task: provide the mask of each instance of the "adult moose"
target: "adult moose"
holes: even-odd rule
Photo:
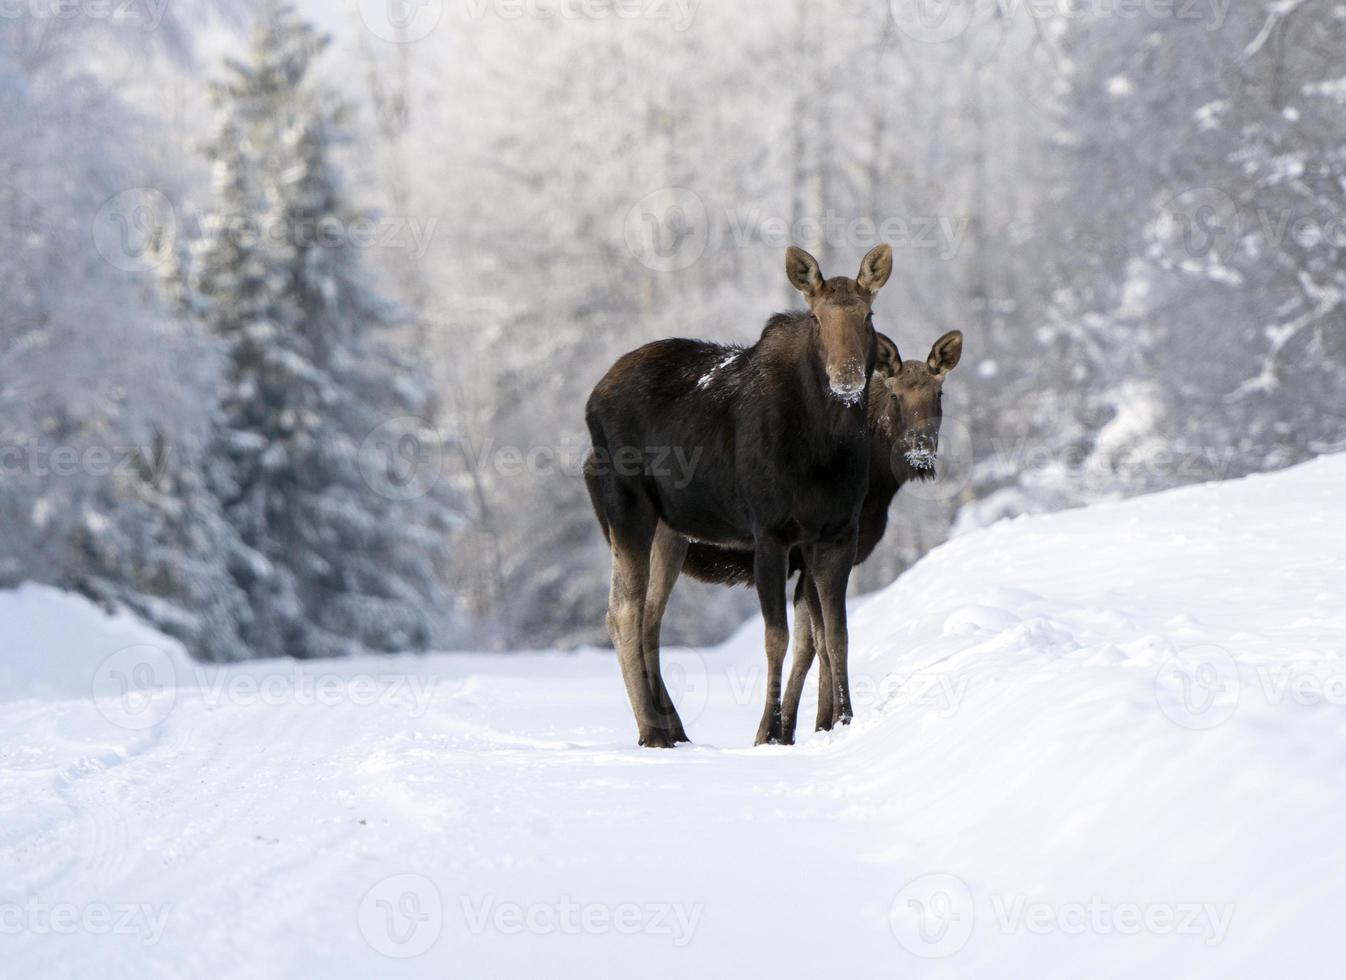
[[[620,358],[593,390],[585,410],[594,450],[585,465],[586,483],[612,553],[613,567],[607,626],[616,649],[641,746],[668,747],[688,739],[661,675],[658,645],[646,643],[647,615],[656,626],[663,611],[645,608],[650,579],[675,580],[690,538],[752,551],[753,575],[765,623],[767,692],[757,743],[782,739],[781,679],[789,639],[786,591],[788,554],[802,548],[817,589],[836,719],[851,718],[847,665],[846,588],[856,549],[859,515],[868,479],[867,391],[878,348],[870,308],[893,267],[891,247],[879,244],[866,255],[856,278],[824,278],[816,260],[798,247],[786,251],[786,276],[805,298],[808,310],[771,317],[754,347],[740,348],[682,339],[658,340]],[[670,458],[694,461],[689,471],[667,465]]]
[[[885,335],[878,334],[878,360],[869,385],[870,466],[868,487],[861,510],[855,565],[870,557],[886,531],[890,504],[905,483],[934,479],[942,414],[942,383],[961,359],[963,338],[960,331],[950,331],[936,341],[925,361],[903,361],[896,345]],[[819,597],[800,549],[793,549],[789,561],[789,572],[801,571],[795,594],[794,653],[783,705],[782,742],[793,742],[802,689],[816,652],[820,658],[817,730],[831,730],[835,721],[826,646],[819,635],[820,622]],[[728,585],[752,585],[755,576],[752,552],[696,541],[686,548],[682,573],[705,582]],[[664,610],[677,575],[651,581],[646,610]],[[660,623],[647,621],[646,641],[657,648]]]

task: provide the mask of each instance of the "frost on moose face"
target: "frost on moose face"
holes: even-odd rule
[[[903,457],[907,464],[922,475],[933,475],[937,460],[939,433],[941,418],[937,415],[907,428],[902,439]]]
[[[937,384],[921,375],[925,367],[918,366],[903,373],[917,376],[888,380],[886,397],[879,423],[892,442],[894,463],[899,458],[918,478],[934,478],[939,446],[939,435],[942,418]]]
[[[832,396],[849,406],[854,406],[860,403],[866,393],[866,386],[863,381],[863,375],[861,375],[861,381],[857,383],[829,384],[829,390]]]
[[[961,358],[962,333],[951,330],[937,341],[925,361],[903,361],[891,341],[886,341],[891,350],[890,356],[883,359],[883,379],[878,389],[882,407],[878,422],[894,443],[894,453],[900,450],[903,463],[920,479],[931,479],[935,476],[940,430],[943,416],[942,391],[944,380]]]
[[[904,453],[904,458],[909,465],[918,470],[929,471],[934,471],[937,455],[937,448],[932,444],[922,444],[915,446],[909,446]]]

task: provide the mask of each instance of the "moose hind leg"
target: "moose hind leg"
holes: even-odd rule
[[[617,654],[629,700],[638,726],[639,745],[651,747],[672,747],[671,743],[654,701],[642,651],[641,637],[649,573],[650,555],[655,522],[646,502],[641,501],[633,508],[634,513],[623,514],[621,522],[612,521],[612,545],[613,567],[607,626]]]
[[[644,612],[642,634],[642,654],[655,708],[668,738],[675,744],[690,741],[662,676],[660,648],[661,623],[672,591],[680,574],[689,543],[687,538],[660,521],[656,530],[653,542],[649,581]]]
[[[850,544],[815,548],[815,560],[811,563],[820,601],[825,643],[832,681],[832,724],[850,724],[853,717],[848,675],[848,635],[846,601],[846,591],[854,556],[854,540]]]
[[[819,658],[818,687],[818,699],[815,724],[815,731],[830,731],[834,724],[834,709],[832,669],[826,643],[821,603],[816,584],[810,576],[805,595],[813,644]]]
[[[789,629],[786,608],[787,549],[773,541],[759,540],[756,547],[755,560],[755,580],[765,624],[765,640],[767,667],[765,708],[756,737],[756,744],[777,743],[782,740],[783,721],[781,699],[782,672],[786,651],[789,644]]]
[[[792,662],[783,702],[781,739],[784,744],[793,744],[797,725],[798,711],[804,685],[815,656],[814,632],[810,618],[807,592],[810,587],[807,570],[801,572],[794,599],[795,620],[793,625],[794,639]]]

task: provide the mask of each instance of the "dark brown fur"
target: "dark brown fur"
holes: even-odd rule
[[[790,550],[804,551],[818,597],[838,720],[851,714],[846,674],[845,588],[855,553],[860,509],[868,476],[867,384],[878,352],[869,309],[891,270],[891,249],[881,245],[867,255],[857,279],[823,279],[814,258],[796,248],[787,251],[787,275],[809,303],[807,313],[771,318],[755,346],[740,349],[687,340],[657,341],[620,358],[594,389],[585,411],[594,449],[584,471],[594,508],[613,552],[613,579],[607,620],[643,745],[668,746],[687,739],[659,669],[657,633],[667,595],[681,569],[688,541],[693,539],[750,550],[765,624],[768,667],[767,700],[757,741],[781,739],[781,674],[788,637],[785,588]],[[680,481],[667,463],[671,456],[693,464]]]
[[[869,384],[870,468],[868,490],[861,508],[855,565],[870,557],[886,531],[891,501],[904,484],[913,480],[933,479],[933,466],[915,465],[909,460],[909,450],[923,446],[932,453],[937,450],[938,426],[942,417],[941,393],[943,380],[961,358],[962,334],[954,330],[937,341],[925,362],[902,362],[894,343],[880,333],[878,364]],[[812,630],[808,574],[801,575],[795,594],[795,656],[783,704],[783,741],[792,742],[802,686],[818,646]],[[751,552],[694,541],[687,548],[681,571],[699,581],[732,585],[753,585],[753,564]],[[826,670],[820,672],[818,729],[831,729],[833,718]],[[802,550],[793,549],[790,556],[790,574],[804,567]],[[926,462],[924,454],[915,458]]]

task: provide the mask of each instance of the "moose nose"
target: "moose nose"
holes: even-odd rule
[[[829,374],[829,385],[833,394],[844,401],[851,402],[857,401],[862,395],[866,388],[866,380],[862,369],[852,368]]]
[[[925,423],[909,429],[904,440],[905,457],[908,463],[918,469],[933,469],[938,455],[938,427],[929,423]]]

